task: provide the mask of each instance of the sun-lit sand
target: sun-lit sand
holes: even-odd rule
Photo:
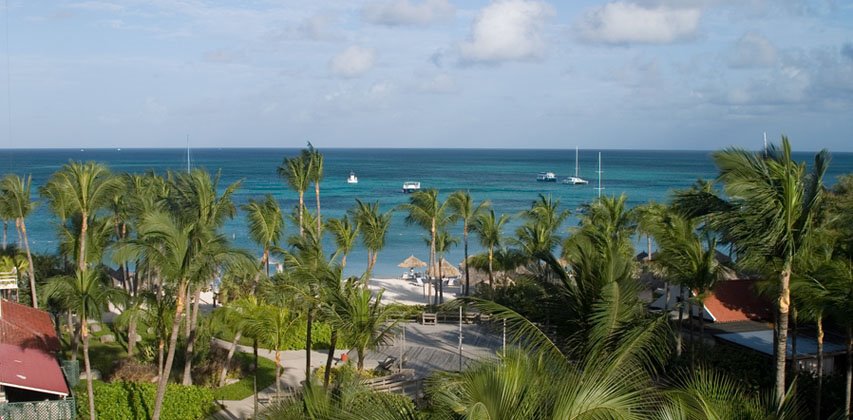
[[[370,290],[384,289],[383,297],[383,301],[393,302],[411,305],[422,305],[427,303],[427,286],[421,286],[407,280],[396,278],[389,279],[385,278],[372,278],[369,284]],[[460,291],[458,286],[445,286],[444,291],[444,302],[454,299],[456,294]],[[437,291],[433,289],[433,295]]]

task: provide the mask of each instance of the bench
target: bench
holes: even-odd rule
[[[437,323],[437,314],[435,313],[430,313],[424,312],[421,316],[421,323],[424,325],[436,325]]]

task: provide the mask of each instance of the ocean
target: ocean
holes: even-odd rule
[[[354,205],[356,197],[368,202],[379,201],[383,210],[393,208],[407,201],[408,195],[400,192],[404,181],[420,181],[423,188],[438,188],[443,198],[455,190],[468,190],[476,201],[490,200],[497,212],[514,216],[529,207],[539,194],[549,195],[571,211],[596,198],[598,150],[580,150],[580,176],[590,182],[585,185],[536,182],[537,172],[554,171],[560,179],[574,174],[575,150],[447,149],[321,149],[325,157],[325,175],[321,185],[322,217],[339,217]],[[130,172],[186,170],[187,155],[185,149],[37,149],[33,150],[4,150],[0,152],[0,167],[4,173],[12,172],[33,177],[34,195],[41,203],[27,221],[31,247],[38,252],[56,252],[55,220],[36,190],[58,169],[70,160],[104,162],[115,172]],[[672,190],[687,188],[699,178],[711,179],[717,174],[708,151],[663,151],[601,150],[602,195],[626,194],[630,207],[650,201],[667,202]],[[272,193],[287,212],[296,205],[297,195],[277,176],[276,169],[284,157],[298,155],[298,149],[191,149],[190,165],[221,173],[221,187],[236,181],[242,182],[234,198],[237,204]],[[384,248],[380,253],[375,271],[377,277],[397,277],[404,271],[396,265],[411,254],[426,261],[428,257],[428,233],[416,226],[405,226],[403,212],[396,212]],[[246,235],[244,214],[239,214],[224,227],[224,232],[236,246],[253,251],[258,250]],[[853,153],[833,153],[826,181],[830,186],[838,175],[853,172]],[[347,274],[360,274],[366,268],[366,251],[359,246],[348,258]],[[463,259],[461,224],[450,230],[461,242],[447,254],[447,259],[455,264]],[[795,160],[811,163],[815,153],[795,153]],[[476,236],[470,237],[470,254],[480,251]],[[508,225],[505,234],[511,234],[520,223],[516,216]],[[359,178],[358,184],[347,184],[346,179],[352,170]],[[307,206],[314,208],[313,189],[306,193]],[[566,223],[565,228],[578,224],[573,214]],[[288,223],[285,234],[293,234],[297,229]],[[10,228],[10,241],[15,236]]]

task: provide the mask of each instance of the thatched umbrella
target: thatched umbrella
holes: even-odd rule
[[[413,255],[411,255],[398,265],[398,267],[405,268],[413,268],[424,267],[428,264],[420,260]]]
[[[460,277],[461,273],[459,269],[448,261],[442,257],[441,264],[441,276],[439,276],[439,265],[437,264],[433,265],[427,272],[429,276],[434,277]]]

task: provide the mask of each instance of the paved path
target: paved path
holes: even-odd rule
[[[436,370],[449,371],[459,371],[459,325],[455,324],[422,325],[418,323],[405,323],[405,343],[403,343],[402,334],[398,333],[390,343],[368,353],[365,359],[365,369],[373,369],[388,357],[399,357],[401,350],[404,351],[404,368],[415,369],[416,377],[423,378]],[[463,340],[462,363],[464,368],[477,360],[494,357],[501,348],[501,333],[490,330],[482,324],[463,324],[462,329]],[[295,388],[301,386],[300,382],[305,379],[305,350],[281,351],[281,357],[284,370],[280,381],[282,389]],[[212,418],[224,420],[243,419],[250,418],[253,413],[254,400],[252,396],[238,401],[219,401],[225,408],[215,414]],[[328,352],[312,351],[311,362],[312,369],[324,366]],[[259,397],[263,399],[275,394],[275,384],[259,392]],[[274,361],[274,351],[259,349],[258,355]],[[231,343],[215,338],[213,343],[228,349]],[[238,346],[238,352],[252,353],[251,346]],[[349,352],[349,360],[356,361],[355,350]],[[335,356],[338,360],[346,350],[336,350]]]

